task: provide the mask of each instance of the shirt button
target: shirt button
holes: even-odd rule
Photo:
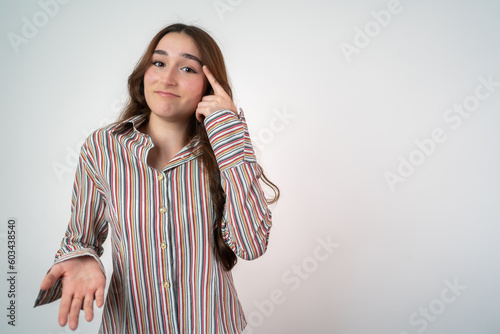
[[[161,248],[164,249],[166,249],[166,243],[164,242],[161,243]]]
[[[159,210],[160,212],[161,213],[165,213],[166,211],[166,209],[163,205],[162,208],[161,206]]]
[[[164,288],[167,289],[171,286],[170,285],[169,282],[165,281],[163,284]]]
[[[158,180],[162,181],[164,179],[164,175],[163,174],[159,174],[158,176]]]

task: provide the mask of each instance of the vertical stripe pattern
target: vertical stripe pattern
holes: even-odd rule
[[[109,233],[111,240],[113,271],[104,308],[100,333],[171,333],[182,334],[241,333],[247,324],[233,283],[231,272],[226,272],[215,257],[213,235],[214,213],[207,178],[199,158],[201,151],[196,137],[174,157],[163,170],[157,170],[147,165],[147,153],[153,146],[150,137],[136,130],[146,119],[142,115],[96,131],[90,135],[82,147],[73,190],[71,219],[54,263],[85,255],[93,256],[104,270],[99,258],[103,252],[102,245]],[[266,250],[271,222],[271,213],[268,208],[259,181],[261,170],[255,159],[243,112],[237,115],[227,110],[220,110],[208,116],[204,121],[221,173],[221,181],[226,197],[222,226],[224,240],[238,257],[249,260],[259,257]],[[61,284],[59,280],[52,289],[39,293],[35,306],[51,302],[61,297]]]

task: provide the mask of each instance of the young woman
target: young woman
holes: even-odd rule
[[[130,99],[119,122],[92,133],[82,147],[73,190],[71,220],[54,264],[44,279],[35,306],[51,302],[61,297],[59,323],[63,327],[68,321],[71,329],[77,328],[79,312],[83,309],[87,322],[93,319],[93,303],[100,307],[104,304],[100,333],[241,333],[246,323],[232,280],[231,270],[236,263],[237,256],[248,260],[257,258],[265,252],[271,226],[271,213],[267,205],[278,199],[280,190],[265,177],[255,158],[242,110],[237,113],[221,52],[214,40],[200,28],[174,23],[160,31],[153,39],[128,80]],[[111,233],[113,268],[107,299],[104,303],[105,278],[103,266],[99,259],[103,251],[102,244]],[[274,198],[267,201],[261,188],[260,180],[274,189]]]

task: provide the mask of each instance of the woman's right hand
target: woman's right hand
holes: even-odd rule
[[[82,256],[66,260],[54,265],[46,275],[41,284],[41,290],[49,290],[60,277],[62,281],[62,294],[59,312],[58,321],[61,326],[65,326],[68,320],[69,315],[69,325],[70,329],[74,330],[78,327],[79,314],[80,310],[84,309],[86,321],[91,321],[93,318],[93,302],[96,301],[96,305],[100,308],[104,304],[105,277],[103,272],[97,261],[92,256]]]

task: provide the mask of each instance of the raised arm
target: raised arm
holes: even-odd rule
[[[262,171],[255,158],[244,117],[243,112],[236,116],[233,112],[226,110],[220,110],[205,119],[206,129],[220,169],[222,186],[226,196],[225,208],[221,224],[224,240],[238,257],[249,260],[259,257],[266,251],[271,225],[271,212],[268,207],[260,182]]]
[[[214,91],[213,95],[204,96],[198,107],[196,114],[198,121],[204,119],[205,126],[221,173],[221,183],[226,196],[226,203],[221,226],[225,242],[238,257],[250,260],[258,257],[264,253],[267,248],[269,233],[271,226],[271,214],[259,181],[262,171],[256,160],[244,116],[242,111],[238,114],[231,98],[206,67],[204,65],[203,70]]]

